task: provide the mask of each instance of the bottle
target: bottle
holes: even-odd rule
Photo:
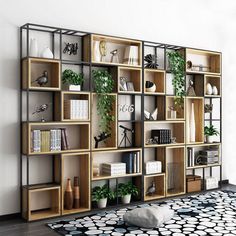
[[[65,188],[64,203],[65,209],[70,210],[73,208],[73,192],[71,184],[71,179],[68,178],[67,181],[66,190]]]
[[[79,177],[74,177],[74,208],[76,209],[80,208],[80,196],[79,181]]]

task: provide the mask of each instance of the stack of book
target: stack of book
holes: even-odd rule
[[[113,176],[122,175],[126,174],[126,164],[124,163],[103,163],[102,166],[102,172],[103,174]]]
[[[167,144],[171,143],[171,130],[169,129],[158,129],[156,130],[151,130],[151,138],[156,140],[158,144]]]
[[[52,129],[50,130],[34,130],[30,133],[32,133],[31,142],[32,152],[41,152],[58,151],[70,149],[69,148],[67,137],[67,134],[66,129]]]
[[[87,120],[88,118],[89,111],[88,100],[65,100],[64,103],[64,109],[65,119],[70,119],[83,120]]]
[[[127,152],[123,153],[122,158],[122,162],[126,164],[126,173],[129,174],[136,173],[140,173],[140,153],[139,151],[137,152]]]

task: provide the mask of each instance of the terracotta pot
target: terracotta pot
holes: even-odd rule
[[[71,179],[67,179],[67,183],[64,196],[64,205],[65,209],[69,210],[73,208],[73,192],[71,184]]]

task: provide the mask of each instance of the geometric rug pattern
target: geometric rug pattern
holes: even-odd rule
[[[65,236],[74,235],[93,235],[106,236],[110,235],[119,236],[123,235],[130,236],[143,236],[166,235],[181,236],[187,235],[191,236],[208,235],[219,236],[223,235],[227,236],[236,235],[236,193],[231,191],[216,191],[212,192],[207,192],[203,194],[197,194],[181,198],[177,198],[163,201],[164,202],[153,202],[150,204],[145,204],[123,208],[117,210],[105,211],[92,215],[79,218],[60,220],[46,225],[58,233]],[[136,208],[137,207],[145,207],[153,205],[162,205],[164,204],[169,205],[169,207],[175,211],[174,217],[169,221],[157,228],[141,228],[126,224],[123,220],[123,216],[126,212]]]

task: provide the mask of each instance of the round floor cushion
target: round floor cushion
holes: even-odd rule
[[[151,228],[158,227],[165,222],[170,220],[174,215],[174,211],[172,210],[167,206],[151,206],[149,207],[137,208],[126,213],[123,217],[124,221],[128,223],[129,224],[141,227],[147,228]]]

